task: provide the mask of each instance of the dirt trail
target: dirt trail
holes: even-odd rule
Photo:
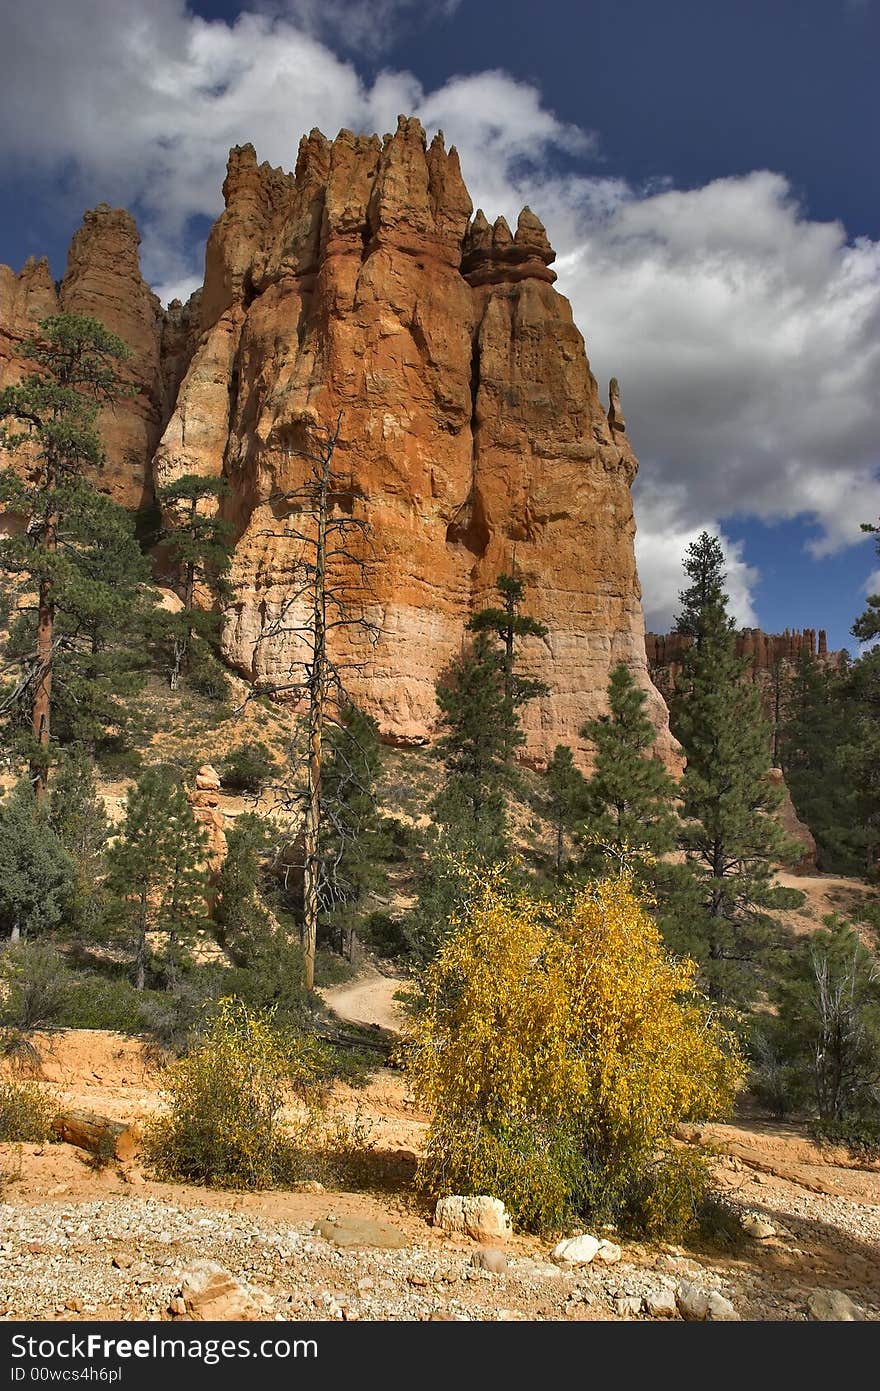
[[[400,977],[383,975],[374,967],[368,966],[354,979],[337,986],[324,988],[318,992],[328,1006],[343,1020],[349,1023],[377,1027],[398,1035],[402,1032],[405,1016],[401,1005],[394,997],[396,993],[406,987],[407,982]]]
[[[781,886],[798,890],[805,895],[805,903],[798,909],[778,911],[775,915],[783,926],[796,936],[810,934],[822,926],[825,916],[838,913],[844,917],[856,915],[866,902],[876,898],[876,890],[863,881],[857,879],[827,874],[804,875],[778,869],[774,879]]]

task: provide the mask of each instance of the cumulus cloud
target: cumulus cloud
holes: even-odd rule
[[[682,559],[689,545],[704,531],[717,536],[724,554],[730,612],[740,627],[759,626],[751,594],[759,578],[758,569],[747,564],[742,553],[742,543],[729,540],[716,520],[710,516],[694,519],[684,488],[674,484],[666,489],[650,485],[644,492],[638,512],[638,528],[636,540],[636,557],[642,585],[646,630],[658,632],[667,631],[679,606],[679,595],[686,582],[682,567]]]
[[[863,239],[849,245],[843,226],[807,219],[783,176],[760,171],[685,192],[670,190],[640,197],[627,190],[605,218],[591,222],[566,257],[562,276],[590,345],[598,375],[620,374],[627,418],[644,463],[640,495],[647,515],[673,484],[678,486],[680,520],[750,514],[770,520],[807,514],[821,523],[822,535],[810,545],[817,558],[860,538],[859,521],[879,511],[877,403],[880,380],[880,244]]]
[[[191,234],[190,219],[216,216],[228,146],[251,140],[262,159],[291,168],[300,134],[317,124],[330,136],[343,126],[365,131],[393,129],[398,112],[412,112],[458,146],[474,205],[512,220],[526,201],[543,217],[558,253],[559,288],[570,297],[600,382],[619,376],[631,435],[643,463],[637,489],[638,551],[649,624],[665,628],[676,605],[682,550],[703,527],[724,538],[724,519],[751,515],[768,520],[804,515],[821,526],[811,546],[817,558],[860,539],[859,521],[880,514],[877,414],[880,382],[880,242],[848,240],[842,225],[810,220],[783,175],[764,170],[682,191],[663,183],[637,189],[595,162],[596,136],[558,120],[535,87],[497,70],[455,77],[427,92],[412,73],[387,69],[367,81],[353,59],[369,47],[368,28],[390,41],[399,25],[451,13],[455,0],[259,0],[233,22],[200,19],[180,0],[78,0],[75,6],[32,0],[27,6],[8,6],[0,62],[1,164],[62,188],[80,207],[104,199],[133,206],[142,224],[144,272],[163,297],[183,296],[201,279],[201,250]],[[729,584],[738,621],[754,622],[751,594],[758,576],[728,544]]]

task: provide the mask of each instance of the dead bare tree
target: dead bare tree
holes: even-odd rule
[[[309,475],[296,489],[271,494],[269,502],[283,526],[260,534],[291,540],[298,549],[294,569],[299,577],[280,614],[267,625],[257,642],[276,640],[286,634],[297,646],[289,668],[290,681],[260,686],[261,691],[306,702],[306,788],[301,792],[289,781],[281,792],[287,810],[298,806],[302,816],[303,934],[306,988],[313,990],[318,918],[324,896],[332,900],[336,889],[332,871],[322,885],[321,846],[323,825],[329,820],[341,832],[321,794],[327,726],[339,723],[339,715],[349,700],[344,675],[365,665],[354,658],[341,662],[333,653],[333,634],[359,630],[364,640],[375,645],[381,631],[365,612],[371,600],[368,547],[371,530],[368,518],[355,512],[366,503],[355,487],[350,472],[343,476],[335,466],[343,419],[341,412],[333,427],[307,426],[312,447],[286,448],[283,453],[306,461]],[[361,539],[358,552],[350,544],[355,537]]]

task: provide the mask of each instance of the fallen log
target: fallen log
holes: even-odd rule
[[[317,1026],[314,1030],[315,1035],[324,1041],[339,1047],[355,1050],[371,1050],[379,1053],[386,1057],[390,1057],[400,1040],[387,1035],[373,1038],[344,1033]]]
[[[97,1113],[80,1110],[71,1110],[58,1113],[52,1121],[51,1130],[58,1139],[95,1154],[127,1162],[139,1152],[141,1145],[141,1134],[137,1127],[131,1124],[112,1120]]]

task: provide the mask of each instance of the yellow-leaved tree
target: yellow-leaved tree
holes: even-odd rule
[[[693,962],[673,959],[625,873],[581,888],[562,900],[539,902],[505,891],[498,875],[477,886],[440,952],[421,977],[409,1042],[408,1065],[415,1092],[433,1116],[420,1176],[436,1193],[487,1193],[502,1199],[520,1227],[539,1231],[559,1228],[575,1216],[613,1222],[653,1234],[681,1232],[694,1223],[707,1190],[706,1166],[696,1154],[676,1152],[670,1137],[680,1121],[718,1116],[729,1108],[743,1077],[743,1061],[735,1040],[707,999],[695,987]]]

